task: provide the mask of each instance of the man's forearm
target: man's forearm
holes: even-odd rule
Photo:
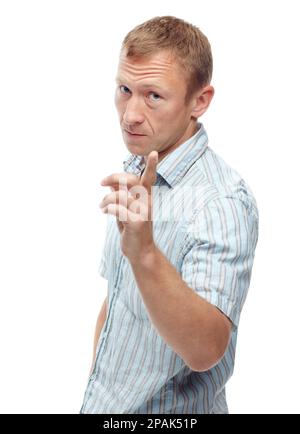
[[[95,329],[94,341],[93,350],[93,358],[90,373],[92,372],[95,360],[96,355],[96,351],[97,345],[100,335],[102,329],[106,319],[107,310],[106,309],[106,305],[107,299],[105,298],[98,316]]]
[[[229,340],[231,328],[230,322],[219,310],[197,294],[183,281],[180,275],[159,249],[155,247],[149,254],[142,257],[136,262],[131,264],[132,269],[143,300],[147,309],[151,322],[161,336],[183,359],[193,370],[204,371],[215,365],[225,352]]]

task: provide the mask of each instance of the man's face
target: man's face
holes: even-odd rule
[[[159,161],[168,153],[185,141],[195,133],[195,119],[191,115],[193,100],[187,106],[184,101],[187,88],[186,80],[183,71],[177,62],[171,60],[170,52],[162,51],[147,58],[128,58],[121,52],[117,76],[117,86],[115,96],[115,102],[125,144],[130,152],[137,155],[147,155],[153,150],[157,150],[159,154]]]

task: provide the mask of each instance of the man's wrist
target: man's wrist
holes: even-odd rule
[[[135,260],[129,259],[130,265],[134,268],[138,267],[146,269],[151,269],[157,265],[158,261],[158,257],[160,252],[156,245],[154,243],[146,249],[140,252],[140,254]]]

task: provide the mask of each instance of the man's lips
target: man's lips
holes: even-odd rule
[[[142,134],[132,133],[127,130],[123,130],[128,134],[134,136],[145,136]]]

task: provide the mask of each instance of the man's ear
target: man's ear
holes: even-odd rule
[[[204,114],[208,108],[213,97],[215,92],[214,87],[210,85],[207,85],[197,92],[195,94],[192,99],[192,107],[191,116],[197,118]]]

